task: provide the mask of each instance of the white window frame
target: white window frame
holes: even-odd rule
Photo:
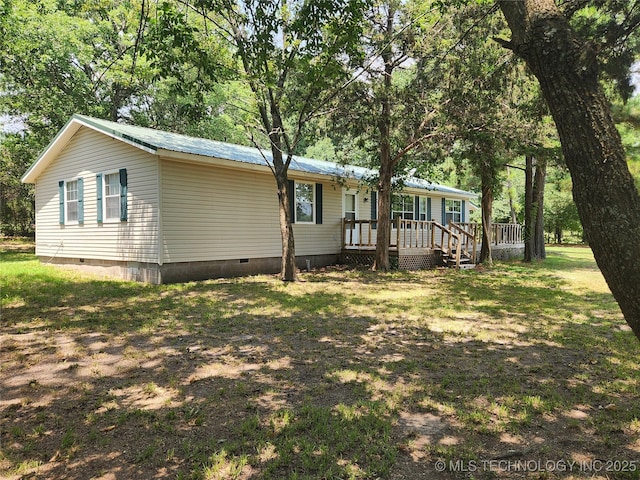
[[[393,220],[399,217],[406,220],[414,220],[415,214],[415,195],[399,194],[393,194],[391,204],[391,219]],[[402,210],[394,209],[394,204],[397,198],[401,199]]]
[[[114,171],[102,173],[102,219],[103,223],[121,223],[121,191],[122,187],[120,181],[120,174],[118,170]],[[109,198],[117,198],[118,212],[115,217],[108,217],[107,200],[107,177],[111,175],[115,175],[117,179],[117,194],[113,194],[109,195]]]
[[[418,196],[419,200],[418,218],[416,220],[425,221],[429,221],[432,220],[427,218],[427,197],[423,196]]]
[[[302,182],[294,181],[294,207],[295,223],[304,224],[315,224],[316,216],[315,217],[316,201],[316,184],[312,182]],[[298,218],[298,206],[300,202],[298,200],[298,186],[301,185],[309,186],[311,191],[311,197],[312,199],[310,203],[311,209],[311,220],[302,220]]]
[[[449,215],[451,215],[451,222],[458,223],[462,222],[462,200],[458,199],[445,199],[445,218],[447,225],[449,222]],[[450,207],[454,207],[457,206],[457,209]],[[459,217],[456,219],[456,215]]]
[[[79,225],[79,198],[78,179],[77,179],[67,180],[64,181],[64,221],[65,225]],[[76,206],[76,212],[75,219],[71,219],[69,213],[69,203],[75,202]],[[68,196],[69,194],[69,185],[75,182],[75,194],[76,198],[73,200],[69,200]]]
[[[343,218],[347,218],[346,217],[347,212],[351,212],[351,210],[347,210],[346,200],[346,196],[349,195],[354,197],[354,201],[355,205],[354,206],[355,210],[353,212],[355,221],[359,218],[359,197],[358,190],[354,189],[343,188],[342,203],[342,214]]]

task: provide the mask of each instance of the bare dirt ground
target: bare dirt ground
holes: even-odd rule
[[[103,293],[109,282],[71,280],[67,298],[41,309],[16,303],[3,310],[0,337],[0,478],[13,479],[324,478],[446,479],[489,478],[640,478],[639,371],[621,363],[616,344],[595,340],[585,344],[563,341],[560,336],[591,335],[588,322],[534,341],[531,336],[532,322],[515,309],[494,320],[479,312],[470,320],[468,311],[452,312],[447,321],[474,323],[468,331],[457,331],[447,323],[420,324],[414,311],[397,308],[415,282],[442,282],[437,275],[389,281],[386,285],[335,279],[330,272],[309,275],[305,286],[286,289],[267,277],[252,280],[249,287],[235,281],[204,282],[176,287],[132,287],[130,292]],[[614,328],[606,326],[609,337],[629,336],[617,313]],[[92,289],[93,300],[74,290]],[[385,302],[393,305],[392,312],[380,310]],[[335,290],[322,287],[324,281],[335,283]],[[472,334],[474,329],[485,331],[481,339]],[[629,352],[639,353],[627,338]],[[362,300],[349,293],[355,287]]]

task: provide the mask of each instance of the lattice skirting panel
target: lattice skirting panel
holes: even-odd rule
[[[400,255],[398,258],[398,270],[411,270],[434,269],[437,264],[437,259],[436,255],[432,253],[433,254],[409,255]]]
[[[375,256],[373,253],[351,252],[341,254],[341,263],[351,266],[358,267],[370,267],[374,264]]]
[[[393,269],[404,270],[409,270],[432,269],[438,265],[438,259],[435,253],[415,255],[399,255],[395,252],[391,252],[390,259],[390,264]],[[356,267],[370,267],[374,264],[375,256],[373,253],[365,252],[343,252],[341,256],[341,262],[348,265]]]

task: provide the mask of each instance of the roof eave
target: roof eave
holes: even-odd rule
[[[64,126],[45,148],[21,178],[21,183],[34,183],[38,177],[42,172],[69,141],[81,126],[81,125],[73,115]]]
[[[75,113],[42,152],[21,178],[21,183],[35,183],[38,177],[63,149],[77,132],[83,126],[102,133],[116,139],[151,153],[156,153],[156,149],[151,145],[142,144],[115,131],[107,129],[92,122],[89,118]]]

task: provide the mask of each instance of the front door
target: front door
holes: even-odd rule
[[[343,217],[347,220],[358,220],[358,194],[356,190],[347,189],[343,189]],[[345,241],[346,245],[357,245],[359,242],[359,229],[357,225],[353,224],[347,224]]]

